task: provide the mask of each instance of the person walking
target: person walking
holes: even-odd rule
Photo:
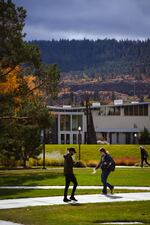
[[[64,155],[64,168],[65,182],[64,197],[63,201],[66,202],[68,202],[72,200],[75,201],[76,201],[78,200],[74,197],[77,186],[78,185],[77,180],[73,172],[73,166],[75,165],[75,161],[74,163],[72,156],[76,153],[76,150],[73,148],[69,148],[66,150],[68,150],[67,154]],[[69,185],[70,187],[70,182],[74,183],[73,184],[73,187],[72,192],[69,200],[67,197],[68,191]]]
[[[107,188],[108,186],[111,192],[111,194],[113,194],[114,188],[114,186],[107,182],[108,177],[111,171],[113,171],[115,168],[115,163],[111,156],[106,151],[104,148],[100,148],[99,151],[101,154],[101,159],[99,163],[95,168],[94,171],[95,171],[99,168],[101,168],[102,172],[101,175],[101,181],[103,184],[102,194],[106,195],[107,193]]]
[[[138,148],[140,149],[141,157],[141,167],[143,167],[143,166],[144,160],[146,164],[150,166],[150,165],[147,160],[148,158],[148,152],[143,148],[145,147],[141,146]]]

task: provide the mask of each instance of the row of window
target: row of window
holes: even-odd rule
[[[81,133],[80,136],[77,134],[73,134],[72,137],[72,141],[71,138],[70,134],[61,134],[61,144],[68,144],[72,143],[73,144],[77,144],[81,143],[82,137]]]
[[[82,143],[82,136],[81,133],[79,137],[79,134],[71,134],[73,135],[67,134],[61,134],[60,139],[61,137],[61,144],[77,144]],[[127,144],[136,143],[137,141],[135,137],[134,138],[134,133],[124,133],[125,137],[125,143]],[[115,143],[119,144],[120,143],[119,141],[120,137],[119,139],[120,134],[118,133],[116,133],[116,136]],[[113,139],[112,134],[113,136],[113,133],[109,133],[109,143],[112,144]],[[107,140],[107,132],[102,133],[104,132],[101,133],[104,140]]]
[[[142,105],[133,105],[123,106],[124,114],[124,116],[148,116],[148,104],[144,104]],[[121,106],[116,106],[118,107],[101,107],[99,111],[98,115],[103,116],[111,116],[115,115],[113,116],[121,115]]]
[[[82,129],[83,125],[83,116],[81,115],[60,115],[60,130],[63,131],[78,131],[79,125]]]

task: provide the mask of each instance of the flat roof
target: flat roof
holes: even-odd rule
[[[137,133],[140,131],[139,128],[95,128],[95,132],[120,132],[124,133],[128,132]]]
[[[64,106],[52,106],[48,105],[47,108],[53,111],[81,111],[86,109],[86,106],[70,106],[72,105],[68,106],[67,104],[66,108],[64,104]],[[112,104],[110,105],[104,105],[94,106],[90,106],[91,109],[98,109],[104,107],[121,107],[125,106],[138,105],[145,105],[150,104],[150,102],[134,102],[132,103],[128,103],[117,105]]]

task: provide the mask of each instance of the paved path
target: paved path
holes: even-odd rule
[[[140,192],[138,193],[121,193],[110,195],[93,194],[91,195],[77,195],[76,197],[78,200],[78,204],[87,203],[95,203],[114,202],[118,202],[133,201],[137,201],[150,200],[150,192]],[[46,197],[30,198],[10,199],[4,200],[0,200],[0,209],[20,208],[24,207],[35,206],[54,205],[60,205],[67,204],[63,202],[63,197],[61,196],[54,196],[52,197]]]
[[[0,225],[21,225],[23,224],[13,223],[14,222],[0,220]]]
[[[0,186],[0,189],[64,189],[64,186]],[[145,187],[129,186],[115,186],[115,189],[121,189],[136,190],[145,190],[150,191],[150,187]],[[78,186],[77,189],[102,189],[102,186]],[[72,187],[73,186],[68,187],[71,189]]]

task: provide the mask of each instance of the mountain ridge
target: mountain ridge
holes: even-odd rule
[[[150,76],[150,39],[143,41],[139,40],[135,41],[129,40],[122,40],[118,41],[114,39],[92,40],[85,39],[81,40],[65,40],[63,39],[58,41],[56,40],[47,41],[43,40],[37,41],[33,41],[30,43],[37,45],[41,51],[42,59],[44,63],[57,64],[62,72],[80,71],[81,75],[82,73],[86,73],[91,76],[96,76],[94,75],[98,73],[104,76],[108,76],[112,74],[116,75],[125,74],[129,74],[133,76],[141,76],[141,74],[148,76]]]

